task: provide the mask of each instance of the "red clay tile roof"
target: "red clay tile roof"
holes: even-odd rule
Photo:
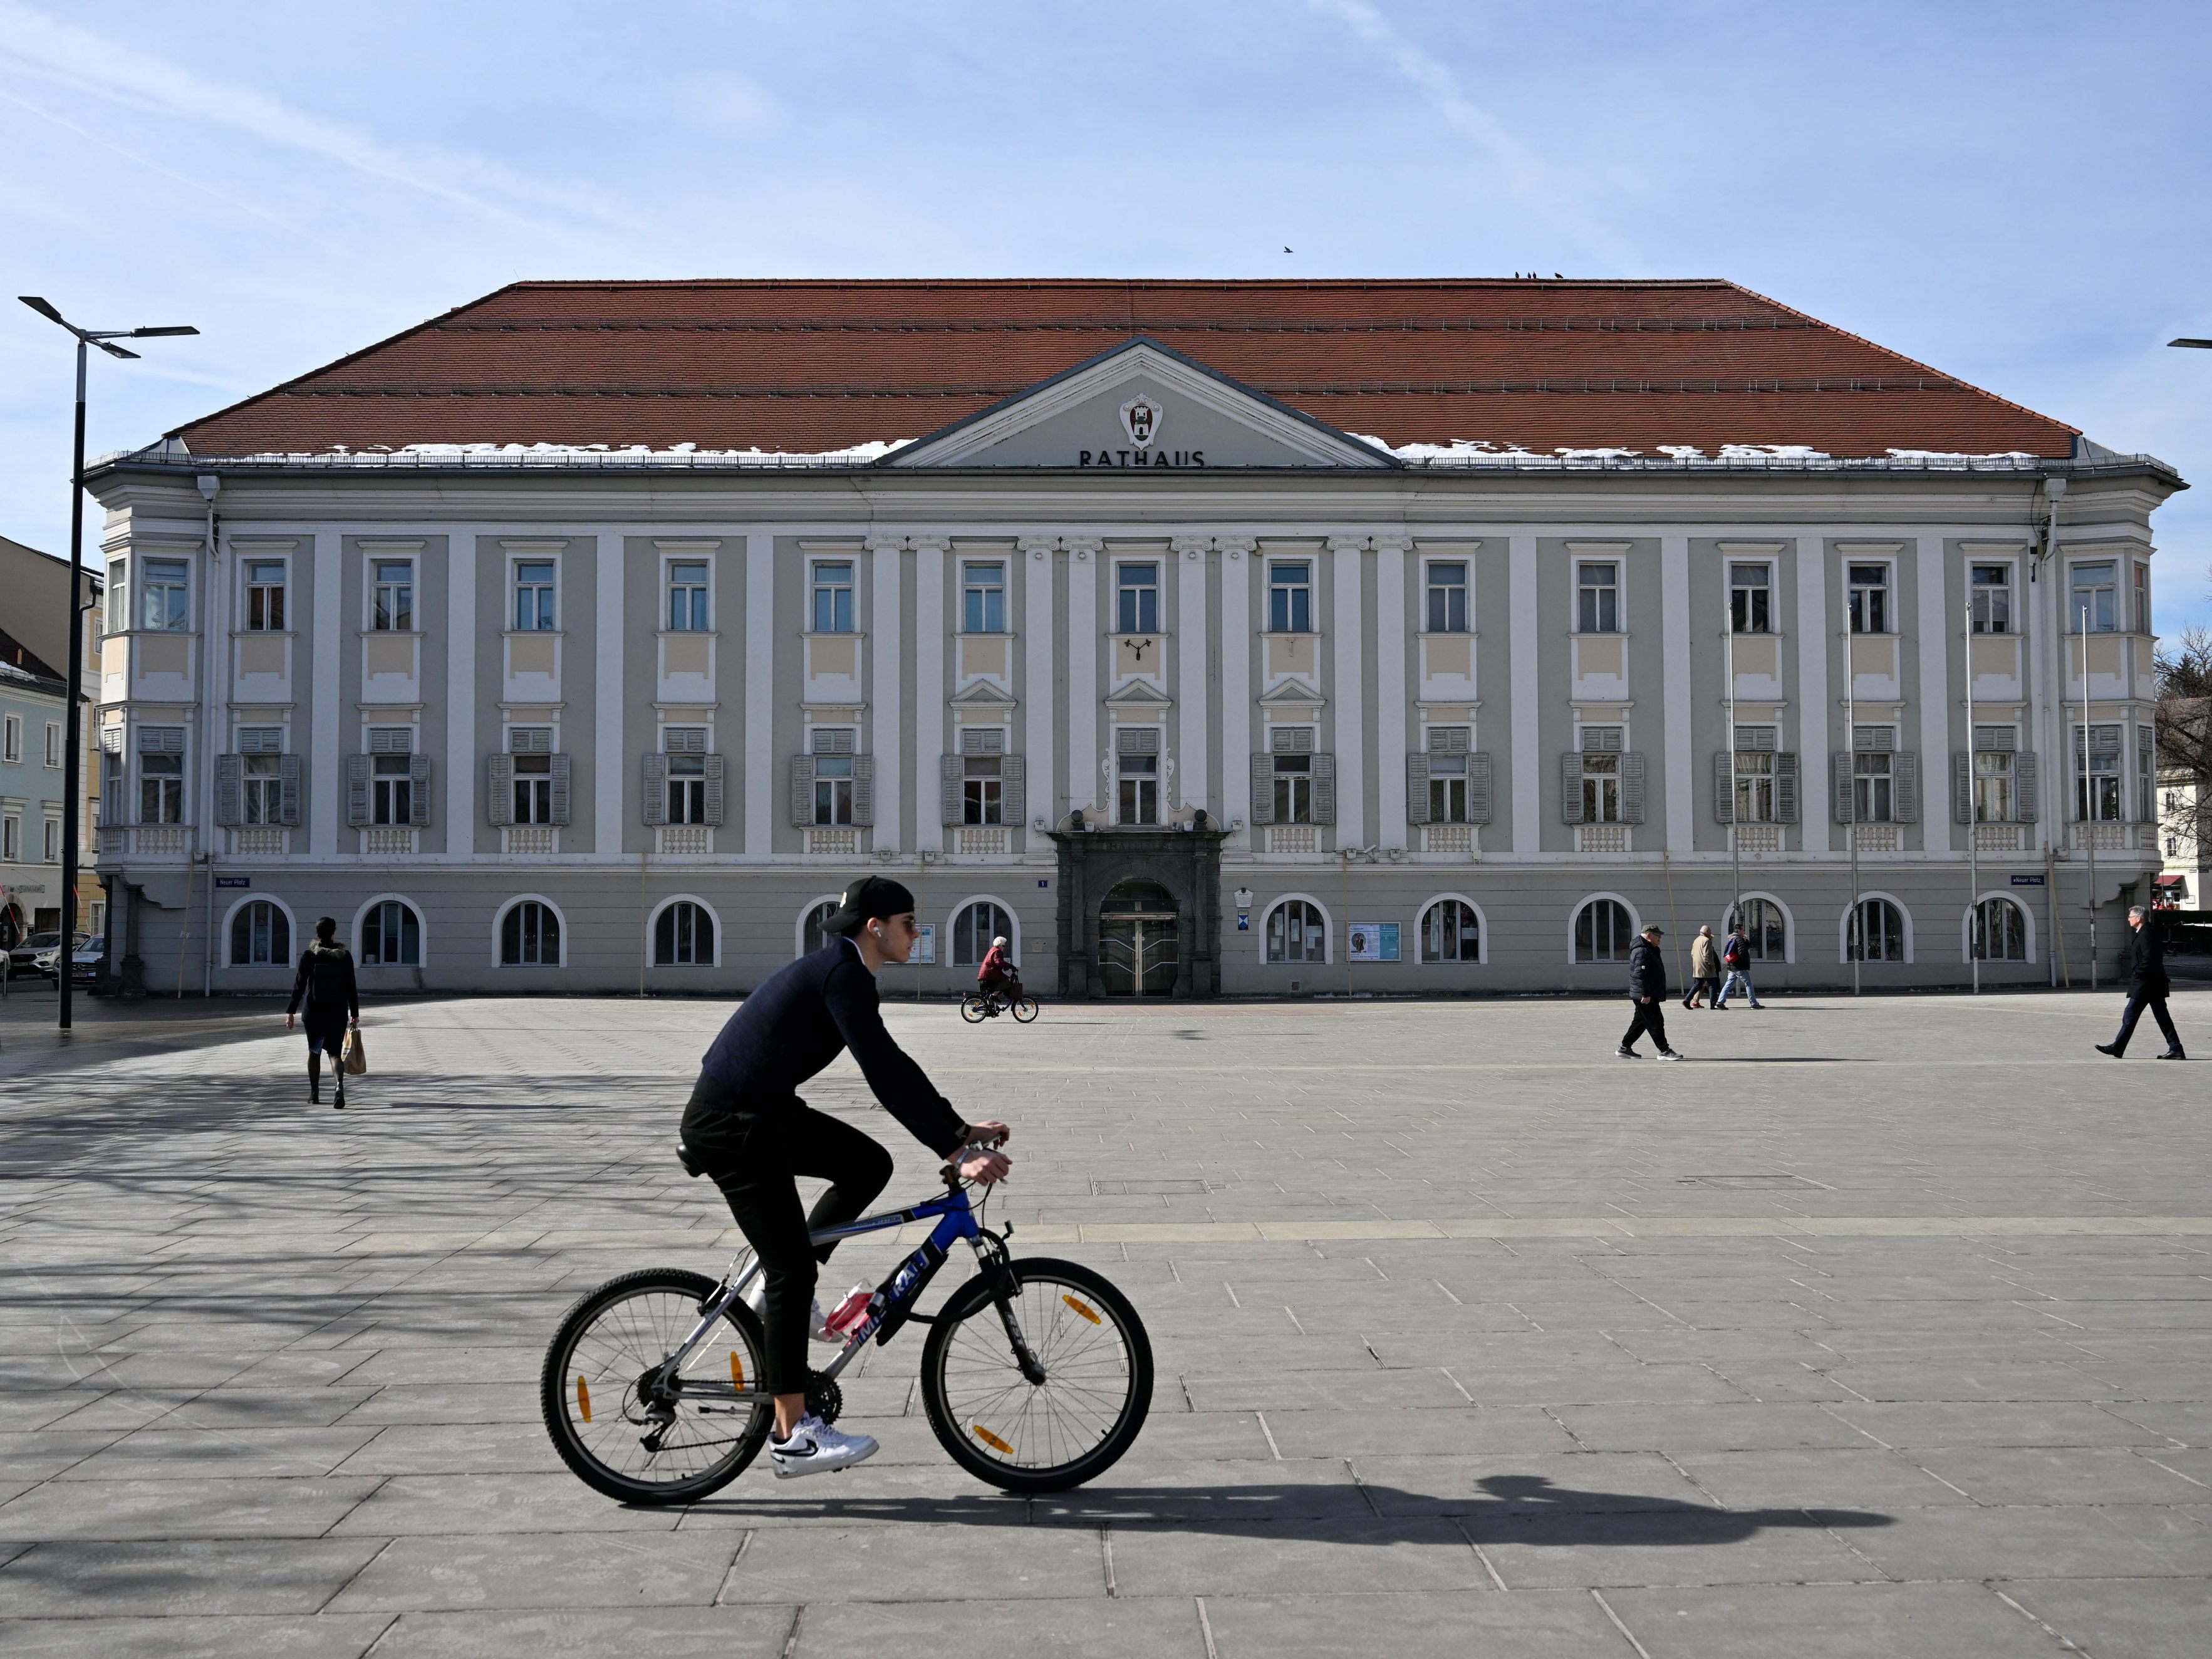
[[[924,435],[1137,336],[1146,336],[1334,427],[1397,444],[1480,441],[1531,449],[1800,445],[1838,457],[1881,456],[1891,448],[2069,457],[2073,429],[1727,282],[1471,281],[739,281],[519,283],[173,433],[201,456],[396,447],[415,443],[562,444],[812,452]]]

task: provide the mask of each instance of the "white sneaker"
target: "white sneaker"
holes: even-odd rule
[[[843,1337],[827,1329],[823,1310],[817,1298],[810,1303],[808,1333],[811,1340],[817,1343],[842,1346]],[[766,1293],[764,1275],[757,1276],[743,1294],[743,1299],[761,1320],[764,1331],[766,1323]]]
[[[848,1468],[867,1459],[879,1449],[878,1443],[869,1436],[845,1434],[826,1426],[811,1413],[797,1422],[789,1438],[778,1441],[770,1431],[769,1458],[777,1479],[789,1479]]]

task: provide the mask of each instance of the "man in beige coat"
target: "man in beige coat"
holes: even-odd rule
[[[1698,1000],[1701,992],[1709,996],[1717,996],[1721,975],[1721,961],[1710,924],[1701,926],[1698,935],[1692,942],[1691,958],[1692,982],[1683,1005],[1686,1009],[1695,1009],[1700,1006]]]

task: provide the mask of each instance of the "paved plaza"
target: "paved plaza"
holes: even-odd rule
[[[712,1186],[684,1178],[670,1150],[696,1059],[726,1007],[711,1002],[525,1000],[372,1005],[365,1024],[374,1067],[343,1115],[307,1105],[300,1048],[270,1003],[93,1005],[64,1048],[27,1000],[0,1012],[0,1649],[11,1656],[844,1655],[1075,1656],[2202,1656],[2212,1605],[2212,1070],[2102,1058],[2118,998],[2039,994],[1916,999],[1805,998],[1670,1020],[1689,1065],[1614,1060],[1625,1000],[1048,1006],[1037,1025],[964,1027],[949,1006],[896,1006],[890,1024],[967,1114],[1011,1121],[1018,1174],[992,1206],[1023,1253],[1072,1256],[1115,1278],[1148,1322],[1159,1367],[1151,1418],[1131,1455],[1091,1488],[1026,1501],[976,1484],[944,1457],[915,1397],[919,1334],[874,1352],[848,1379],[848,1420],[882,1439],[881,1455],[850,1474],[779,1484],[762,1464],[689,1510],[627,1510],[565,1472],[538,1419],[543,1345],[573,1297],[616,1272],[663,1263],[718,1273],[737,1237]],[[841,1062],[809,1094],[896,1149],[896,1198],[927,1191],[931,1166]],[[894,1254],[880,1237],[833,1263],[828,1289],[878,1273]],[[2184,1036],[2212,1055],[2212,991],[2174,1000]]]

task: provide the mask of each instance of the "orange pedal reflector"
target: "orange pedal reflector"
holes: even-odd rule
[[[588,1389],[584,1376],[579,1373],[576,1382],[576,1392],[580,1413],[584,1422],[587,1425],[592,1421],[592,1413]]]
[[[744,1376],[741,1362],[738,1354],[734,1351],[730,1352],[730,1368],[733,1383],[736,1388],[742,1389],[744,1386]]]
[[[1079,1315],[1094,1324],[1103,1324],[1100,1316],[1091,1308],[1071,1295],[1063,1294],[1063,1301]]]
[[[1003,1455],[1013,1455],[1013,1448],[1002,1438],[979,1425],[971,1425],[971,1431],[985,1443]]]

